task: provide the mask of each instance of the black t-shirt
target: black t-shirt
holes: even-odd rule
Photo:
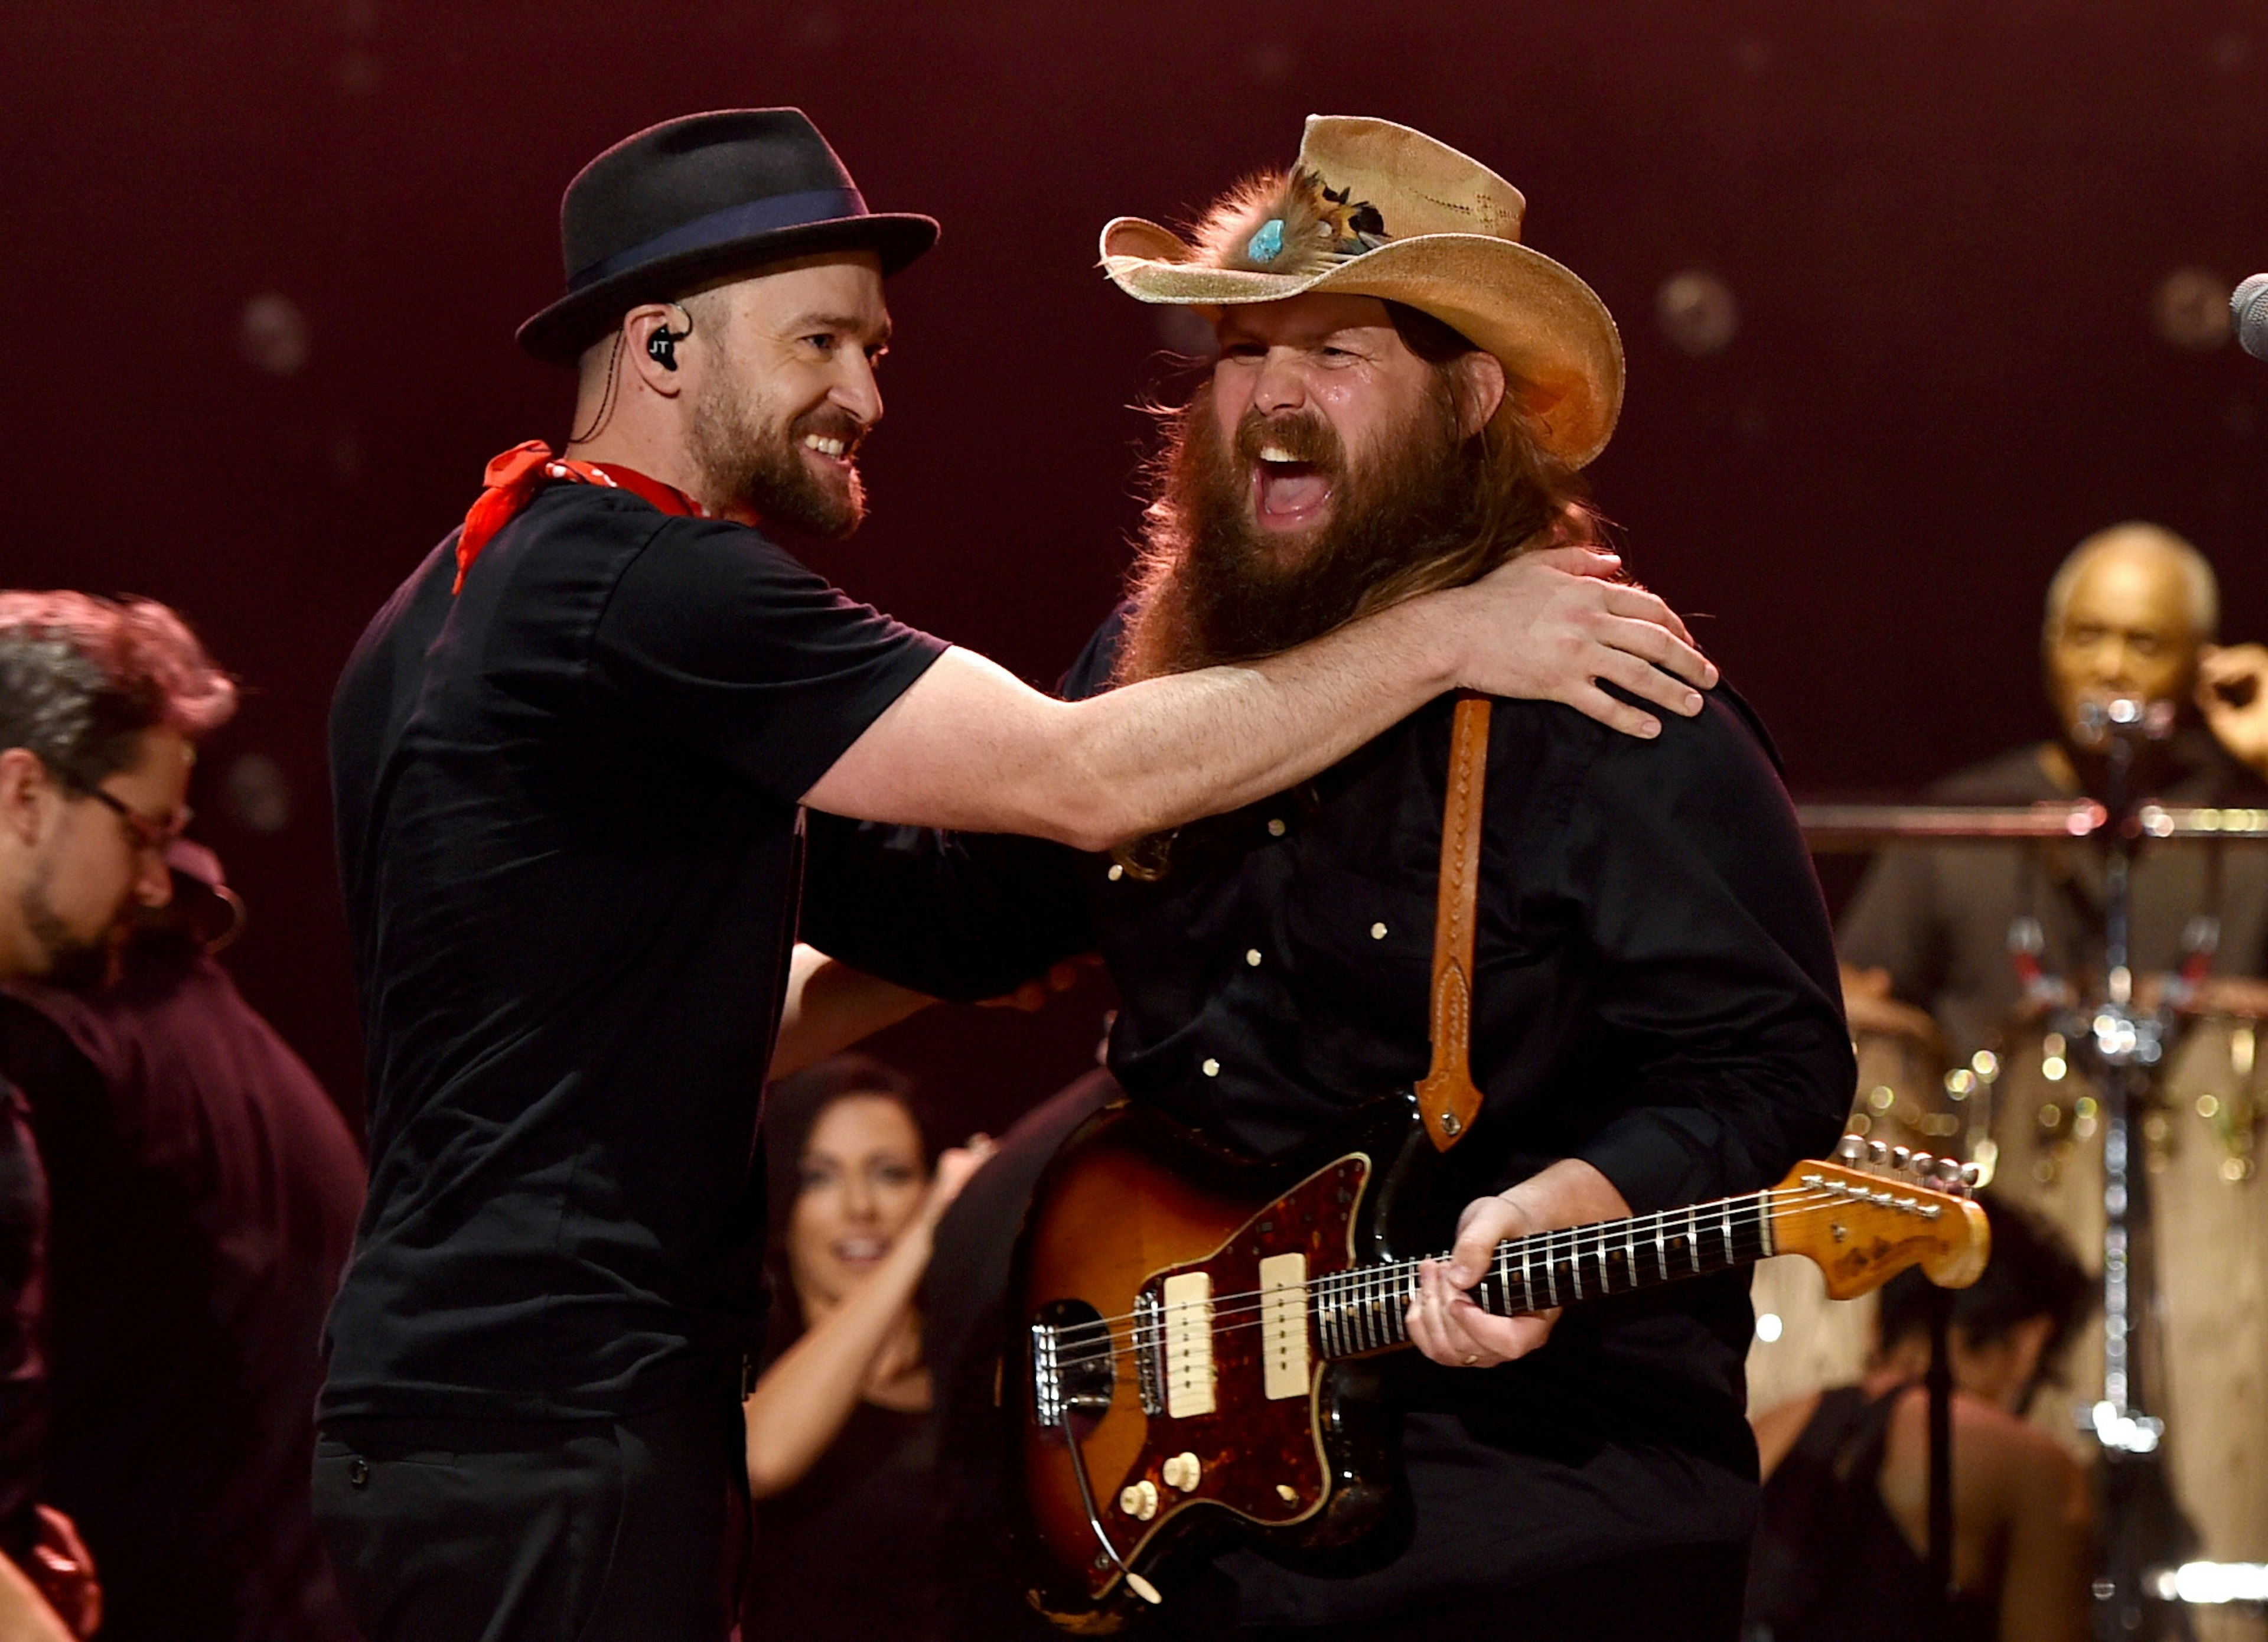
[[[728,1379],[754,1340],[765,1222],[755,1129],[795,920],[800,797],[941,652],[942,644],[851,602],[753,529],[666,514],[626,492],[570,483],[550,486],[489,544],[455,599],[446,541],[381,611],[350,659],[332,710],[332,760],[341,862],[369,1046],[371,1187],[352,1263],[331,1317],[324,1419],[615,1417],[670,1404]]]

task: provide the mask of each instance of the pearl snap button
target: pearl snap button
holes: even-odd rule
[[[1382,922],[1374,922],[1370,927],[1369,932],[1373,939],[1383,939],[1388,934],[1388,926]]]
[[[1201,1070],[1207,1078],[1218,1077],[1220,1069],[1220,1063],[1216,1059],[1208,1057],[1202,1064]]]
[[[1259,967],[1263,961],[1263,954],[1256,948],[1248,950],[1245,955],[1247,965],[1252,967]]]
[[[1285,823],[1279,818],[1270,818],[1266,824],[1267,830],[1271,836],[1280,837],[1285,836],[1286,829]]]
[[[1122,864],[1114,864],[1108,869],[1107,875],[1108,880],[1115,882],[1120,880],[1124,876],[1124,869]]]

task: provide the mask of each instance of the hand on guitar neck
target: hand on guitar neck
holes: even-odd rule
[[[1449,1263],[1421,1262],[1419,1292],[1408,1309],[1407,1324],[1410,1339],[1427,1358],[1452,1367],[1490,1367],[1523,1356],[1544,1344],[1560,1309],[1507,1317],[1491,1314],[1466,1293],[1485,1273],[1499,1243],[1534,1233],[1628,1218],[1633,1212],[1621,1193],[1596,1167],[1581,1160],[1562,1160],[1503,1193],[1476,1199],[1461,1215],[1458,1237]]]

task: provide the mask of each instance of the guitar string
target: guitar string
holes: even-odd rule
[[[1326,1273],[1301,1286],[1307,1291],[1300,1302],[1307,1321],[1320,1325],[1319,1305],[1334,1299],[1349,1307],[1373,1305],[1383,1300],[1412,1298],[1408,1275],[1415,1273],[1416,1261],[1360,1268],[1350,1272]],[[1088,1337],[1072,1340],[1072,1351],[1058,1351],[1054,1360],[1059,1367],[1075,1367],[1104,1359],[1134,1356],[1144,1345],[1161,1343],[1172,1325],[1162,1314],[1153,1313],[1151,1318],[1136,1322],[1130,1316],[1112,1321],[1135,1322],[1123,1343],[1115,1328],[1108,1335],[1108,1343],[1092,1337],[1096,1323],[1071,1325],[1071,1329],[1085,1330]],[[1296,1292],[1288,1289],[1229,1295],[1212,1302],[1211,1334],[1217,1335],[1263,1326],[1270,1295]],[[1601,1263],[1600,1294],[1619,1294],[1666,1280],[1655,1276],[1614,1290],[1604,1277],[1601,1239],[1593,1236],[1580,1248],[1572,1233],[1591,1231],[1592,1227],[1560,1228],[1569,1235],[1564,1243],[1554,1235],[1556,1252],[1572,1251],[1574,1260],[1586,1255]],[[1791,1192],[1773,1206],[1807,1211],[1825,1203],[1846,1204],[1852,1200],[1845,1194],[1810,1190],[1800,1197]],[[1632,1222],[1594,1223],[1610,1229],[1628,1224],[1630,1235],[1603,1241],[1606,1255],[1637,1242],[1635,1222],[1652,1217],[1632,1217]],[[1668,1281],[1727,1270],[1764,1256],[1759,1253],[1700,1273],[1687,1270],[1672,1273]],[[1735,1221],[1733,1228],[1737,1233],[1760,1231],[1764,1218],[1752,1214],[1744,1221]],[[1714,1224],[1701,1226],[1696,1245],[1705,1245],[1707,1231],[1723,1231],[1724,1214],[1712,1217]],[[1693,1207],[1721,1208],[1727,1203],[1752,1211],[1757,1205],[1736,1198]],[[1183,1301],[1166,1309],[1175,1311],[1197,1309],[1210,1302]],[[1487,1275],[1508,1288],[1509,1274],[1500,1268]],[[1398,1308],[1391,1314],[1396,1328],[1402,1327],[1407,1308]],[[1259,1299],[1261,1305],[1225,1306],[1225,1302]],[[1523,1292],[1532,1297],[1533,1287],[1523,1282]],[[1535,1314],[1524,1310],[1494,1315]],[[1517,1239],[1498,1247],[1517,1246]],[[1557,1263],[1547,1254],[1545,1264]],[[1446,1261],[1446,1255],[1426,1257]],[[1683,1219],[1683,1211],[1673,1211]],[[1686,1234],[1681,1225],[1677,1234]]]
[[[1385,1346],[1406,1343],[1407,1304],[1416,1299],[1412,1285],[1405,1282],[1368,1285],[1375,1292],[1351,1303],[1356,1306],[1392,1301],[1390,1307],[1371,1320],[1370,1328],[1386,1333]],[[1147,1344],[1167,1344],[1165,1328],[1145,1328],[1121,1346],[1114,1335],[1110,1345],[1094,1342],[1074,1353],[1058,1353],[1055,1359],[1058,1367],[1077,1367],[1101,1360],[1136,1357],[1145,1343],[1140,1334],[1146,1332],[1151,1337]],[[1266,1326],[1265,1307],[1246,1307],[1225,1314],[1217,1313],[1208,1336],[1215,1338]],[[1670,1280],[1728,1270],[1745,1263],[1737,1259],[1727,1265],[1713,1267],[1700,1273],[1677,1272]],[[1599,1295],[1628,1293],[1643,1284],[1620,1289],[1610,1289],[1602,1281]],[[1490,1314],[1498,1316],[1531,1315],[1535,1314],[1524,1310]],[[1381,1267],[1370,1269],[1381,1274],[1395,1269]],[[1310,1310],[1307,1322],[1321,1323]]]
[[[1731,1218],[1739,1230],[1753,1230],[1762,1224],[1760,1194],[1744,1194],[1655,1214],[1532,1233],[1498,1244],[1499,1249],[1525,1248],[1529,1256],[1541,1255],[1548,1266],[1565,1255],[1572,1261],[1587,1254],[1599,1259],[1602,1232],[1624,1233],[1604,1242],[1609,1250],[1673,1231],[1683,1239],[1690,1219],[1701,1243]],[[1057,1343],[1084,1344],[1103,1329],[1116,1338],[1117,1324],[1158,1331],[1168,1325],[1168,1314],[1211,1306],[1216,1316],[1242,1314],[1261,1307],[1236,1305],[1286,1291],[1252,1290],[1160,1306],[1147,1314],[1128,1314],[1062,1326],[1056,1336]],[[1389,1272],[1414,1272],[1417,1260],[1365,1266],[1320,1275],[1303,1285],[1310,1295],[1364,1294],[1370,1288],[1388,1288],[1380,1280]],[[1808,1188],[1792,1191],[1775,1189],[1772,1211],[1808,1211],[1824,1204],[1845,1204],[1852,1200],[1845,1194]],[[1447,1255],[1432,1255],[1422,1258],[1447,1262]]]
[[[1407,1307],[1416,1297],[1413,1285],[1407,1281],[1382,1282],[1373,1280],[1346,1301],[1349,1309],[1391,1302],[1366,1322],[1349,1318],[1341,1326],[1383,1334],[1385,1340],[1344,1355],[1407,1343]],[[1165,1324],[1145,1325],[1132,1331],[1123,1344],[1114,1334],[1108,1344],[1094,1341],[1069,1351],[1058,1351],[1053,1360],[1059,1369],[1077,1368],[1101,1361],[1135,1358],[1145,1345],[1171,1347]],[[1265,1305],[1214,1313],[1208,1339],[1266,1326]],[[1689,1271],[1673,1272],[1670,1281],[1734,1269],[1750,1260],[1736,1259],[1698,1273]],[[1646,1285],[1638,1282],[1616,1290],[1600,1278],[1599,1295],[1626,1293]],[[1321,1328],[1322,1321],[1311,1302],[1303,1307],[1305,1323]],[[1513,1311],[1490,1313],[1498,1317],[1535,1314],[1524,1307]],[[1367,1269],[1381,1275],[1395,1270],[1389,1266]]]
[[[1307,1322],[1322,1326],[1315,1289],[1329,1284],[1325,1298],[1336,1298],[1351,1307],[1375,1306],[1381,1301],[1413,1298],[1407,1275],[1414,1267],[1414,1262],[1362,1268],[1358,1273],[1331,1273],[1310,1284],[1302,1302]],[[1169,1329],[1163,1319],[1141,1324],[1130,1331],[1123,1345],[1115,1331],[1105,1341],[1090,1339],[1067,1352],[1059,1351],[1055,1359],[1060,1367],[1076,1366],[1108,1358],[1132,1356],[1146,1344],[1156,1344]],[[1235,1332],[1247,1328],[1264,1326],[1264,1314],[1253,1322],[1233,1321],[1266,1313],[1266,1304],[1256,1307],[1246,1306],[1223,1310],[1216,1304],[1211,1334]],[[1602,1263],[1599,1282],[1602,1295],[1625,1293],[1635,1288],[1665,1280],[1660,1277],[1632,1283],[1617,1291],[1606,1279]],[[1842,1193],[1806,1193],[1806,1201],[1793,1206],[1808,1209],[1815,1206],[1822,1197],[1847,1203]],[[1725,1270],[1764,1257],[1760,1251],[1744,1257],[1737,1257],[1714,1270]],[[1390,1314],[1394,1329],[1403,1327],[1406,1308],[1398,1306]],[[1743,1233],[1760,1230],[1761,1221],[1753,1219],[1734,1228]],[[1576,1253],[1588,1252],[1594,1260],[1601,1260],[1600,1241],[1594,1238],[1588,1250]],[[1607,1243],[1608,1251],[1637,1241],[1628,1235],[1619,1243]],[[1672,1274],[1668,1281],[1702,1274],[1689,1270]],[[1498,1280],[1509,1300],[1508,1271]],[[1175,1309],[1194,1308],[1204,1302],[1181,1302]],[[1373,1315],[1369,1323],[1373,1329],[1387,1319]],[[1533,1299],[1533,1287],[1523,1283],[1523,1294]],[[1498,1315],[1534,1314],[1525,1310],[1515,1313],[1493,1313]],[[1351,1321],[1345,1326],[1360,1328],[1361,1322]],[[1599,1223],[1610,1228],[1624,1223]],[[1723,1218],[1720,1214],[1718,1229],[1721,1230]]]
[[[1669,1216],[1680,1221],[1702,1219],[1704,1211],[1710,1211],[1706,1218],[1720,1222],[1727,1210],[1750,1215],[1759,1207],[1762,1194],[1751,1193],[1622,1220],[1587,1223],[1579,1226],[1553,1228],[1501,1241],[1498,1248],[1528,1245],[1533,1252],[1554,1255],[1573,1249],[1579,1244],[1596,1245],[1600,1228],[1628,1228],[1634,1233],[1640,1226],[1647,1226],[1649,1235],[1654,1228],[1647,1223],[1660,1220],[1661,1231],[1670,1231]],[[1138,1322],[1140,1314],[1130,1313],[1062,1326],[1057,1338],[1073,1338],[1094,1329]],[[1257,1299],[1271,1291],[1250,1290],[1209,1297],[1204,1300],[1181,1301],[1157,1308],[1160,1311],[1210,1303],[1217,1307],[1232,1302]],[[1390,1269],[1387,1264],[1356,1267],[1345,1271],[1325,1273],[1309,1280],[1309,1286],[1339,1280],[1352,1284],[1364,1280],[1366,1275]],[[1420,1258],[1446,1260],[1447,1255],[1428,1255]],[[1412,1261],[1389,1263],[1397,1266],[1415,1265]],[[1786,1201],[1794,1203],[1792,1193]]]
[[[1738,1195],[1650,1214],[1535,1233],[1500,1242],[1498,1249],[1526,1248],[1549,1260],[1562,1254],[1598,1248],[1602,1232],[1622,1232],[1624,1244],[1657,1233],[1685,1234],[1688,1222],[1696,1225],[1701,1236],[1719,1226],[1728,1214],[1748,1215],[1754,1225],[1765,1193]],[[1824,1204],[1849,1204],[1854,1200],[1851,1194],[1808,1187],[1771,1189],[1771,1211],[1806,1211]],[[1326,1285],[1360,1285],[1389,1269],[1415,1267],[1415,1260],[1359,1267],[1321,1275],[1306,1282],[1309,1290]],[[1152,1322],[1170,1311],[1211,1305],[1215,1307],[1261,1298],[1275,1291],[1252,1290],[1160,1306],[1150,1313]],[[1057,1340],[1076,1340],[1101,1329],[1145,1321],[1138,1313],[1061,1325]],[[1446,1262],[1447,1254],[1420,1257]]]

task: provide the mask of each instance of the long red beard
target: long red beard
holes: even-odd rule
[[[1329,423],[1314,416],[1269,419],[1248,412],[1233,438],[1224,438],[1203,388],[1168,423],[1134,576],[1135,607],[1115,674],[1123,682],[1277,653],[1332,630],[1359,613],[1365,595],[1388,575],[1469,545],[1484,526],[1476,476],[1482,456],[1478,442],[1457,436],[1454,409],[1445,390],[1369,460],[1351,465]],[[1263,445],[1284,445],[1334,480],[1329,516],[1322,526],[1300,537],[1259,530],[1248,512],[1251,466]]]

